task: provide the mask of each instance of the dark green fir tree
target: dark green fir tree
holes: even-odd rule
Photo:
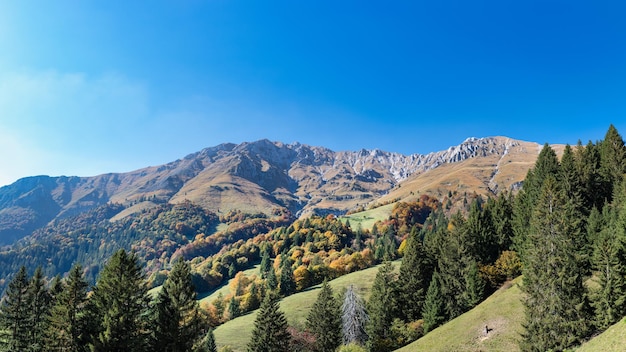
[[[38,267],[35,271],[30,281],[29,286],[27,300],[30,304],[29,325],[30,334],[29,343],[29,349],[33,351],[42,351],[46,345],[45,343],[46,333],[48,329],[49,317],[52,299],[46,285],[47,285],[43,275],[42,267]]]
[[[279,308],[278,302],[272,294],[268,293],[265,297],[257,313],[252,333],[252,337],[247,347],[248,352],[290,352],[290,347],[291,336],[288,330],[288,324],[283,312]]]
[[[406,321],[415,321],[421,318],[422,310],[433,269],[432,263],[425,250],[419,235],[417,227],[414,226],[411,231],[408,237],[400,269],[398,281],[399,293],[399,312],[401,317]]]
[[[54,351],[81,352],[87,351],[87,331],[86,310],[88,299],[87,294],[89,286],[83,276],[83,269],[78,263],[70,271],[62,290],[56,297],[55,303],[51,309],[48,337],[47,345]]]
[[[520,346],[523,351],[536,351],[563,350],[579,343],[590,334],[590,320],[586,289],[583,284],[584,274],[576,241],[580,231],[579,221],[580,215],[567,200],[565,193],[559,186],[555,178],[547,176],[534,210],[527,239],[528,243],[525,247],[524,266],[523,272],[524,278],[523,290],[527,293],[524,302],[526,315],[525,330]]]
[[[94,323],[94,328],[91,334],[90,345],[91,352],[135,351],[140,352],[147,350],[148,311],[150,299],[147,292],[147,286],[136,256],[128,253],[124,250],[119,250],[113,254],[102,271],[90,299],[89,319]]]
[[[199,343],[194,347],[193,352],[217,352],[217,348],[213,331],[213,329],[209,329],[208,331]]]
[[[202,322],[198,304],[196,298],[196,293],[193,286],[190,266],[181,257],[176,260],[170,273],[157,297],[154,309],[153,336],[153,351],[178,352],[190,351],[201,335]]]
[[[424,323],[423,325],[424,333],[427,333],[445,322],[447,318],[446,316],[445,305],[441,294],[439,274],[435,271],[430,282],[422,312]]]
[[[318,351],[335,351],[341,343],[342,334],[341,333],[341,322],[340,307],[338,302],[333,295],[332,289],[326,280],[322,284],[321,289],[316,300],[309,313],[306,324],[307,329],[315,335],[316,339],[316,345]]]
[[[6,351],[27,351],[30,344],[30,324],[31,308],[28,300],[29,280],[25,267],[23,265],[13,278],[9,284],[7,290],[0,306],[0,342]]]
[[[369,322],[366,329],[369,338],[367,344],[369,352],[380,352],[393,350],[395,346],[395,342],[391,333],[390,327],[397,311],[397,292],[396,287],[397,279],[390,261],[386,262],[381,265],[377,274],[374,280],[367,306],[367,310],[369,314]]]

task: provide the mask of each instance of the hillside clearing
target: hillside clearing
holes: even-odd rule
[[[507,283],[492,295],[471,310],[432,331],[420,339],[396,351],[399,352],[424,351],[436,351],[447,352],[456,351],[460,352],[513,351],[519,351],[518,341],[523,330],[522,323],[524,316],[522,301],[522,293],[519,286],[521,276],[511,282]],[[485,327],[493,329],[486,333]]]
[[[214,332],[218,348],[228,345],[235,351],[246,351],[246,345],[250,339],[257,311],[254,311],[250,313],[230,321],[216,328]],[[321,285],[317,285],[302,292],[287,297],[281,300],[280,307],[284,313],[290,325],[299,326],[303,326],[305,322],[310,309],[317,297]],[[360,296],[365,299],[369,298],[369,291],[380,266],[376,266],[367,269],[342,276],[329,282],[335,294],[339,293],[350,285],[354,284]],[[396,270],[399,268],[401,261],[392,262]]]

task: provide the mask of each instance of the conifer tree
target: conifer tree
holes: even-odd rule
[[[319,351],[334,351],[341,343],[341,320],[339,304],[333,295],[332,289],[326,280],[322,284],[321,289],[316,300],[309,313],[306,324],[307,329],[315,335],[316,339],[315,345]]]
[[[154,351],[180,352],[189,351],[201,335],[201,318],[194,288],[192,282],[191,269],[181,256],[176,261],[170,273],[157,297],[155,308],[153,327],[154,332],[153,347]]]
[[[513,235],[512,220],[513,214],[512,197],[511,193],[506,192],[501,192],[495,200],[487,203],[490,209],[490,213],[492,217],[492,222],[497,239],[499,250],[500,253],[511,248]]]
[[[102,271],[90,299],[90,317],[95,324],[90,341],[90,349],[94,352],[107,352],[131,350],[138,352],[145,351],[147,347],[147,320],[149,301],[145,280],[138,263],[136,255],[128,253],[123,249],[114,253]]]
[[[62,290],[57,296],[54,304],[51,309],[48,337],[47,344],[53,351],[76,352],[86,352],[87,334],[86,308],[88,300],[87,295],[88,285],[83,276],[81,264],[76,264],[71,269]]]
[[[267,273],[266,280],[266,282],[267,288],[269,292],[275,292],[278,288],[278,278],[277,278],[275,270],[273,266],[272,265]]]
[[[440,286],[441,285],[438,272],[435,271],[430,282],[425,301],[422,314],[424,322],[423,327],[425,333],[429,332],[446,321],[445,305],[442,298]]]
[[[367,305],[367,309],[369,314],[369,322],[366,329],[369,338],[367,344],[369,352],[381,352],[391,350],[394,345],[394,341],[389,328],[391,326],[396,310],[396,276],[393,271],[393,267],[390,262],[385,262],[380,267],[373,284]]]
[[[209,329],[202,340],[200,342],[194,349],[193,352],[217,352],[217,348],[215,340],[213,329]]]
[[[357,293],[353,285],[350,285],[345,293],[343,302],[341,308],[342,316],[341,314],[343,341],[344,345],[355,344],[362,346],[366,343],[368,337],[365,329],[369,321],[369,317],[366,311],[364,302]]]
[[[418,231],[415,225],[409,234],[400,269],[398,281],[399,291],[399,314],[407,321],[415,321],[421,318],[422,310],[429,283],[433,270],[432,264],[419,237]]]
[[[240,311],[239,303],[235,296],[232,296],[229,302],[228,309],[228,319],[231,320],[237,317],[241,314]]]
[[[29,341],[29,349],[35,351],[39,351],[43,349],[45,345],[45,336],[48,326],[48,321],[51,303],[51,297],[47,288],[43,275],[43,271],[41,267],[37,267],[30,281],[27,293],[27,300],[30,304],[29,325],[30,334]]]
[[[623,178],[624,172],[626,172],[626,148],[623,139],[615,127],[611,124],[605,136],[604,140],[599,143],[600,159],[600,173],[603,185],[602,190],[605,194],[605,198],[610,202],[614,192],[614,186],[618,184]]]
[[[284,260],[281,260],[281,270],[279,280],[279,291],[280,295],[285,296],[292,294],[296,292],[296,285],[293,273],[292,265],[291,260],[284,256]]]
[[[252,337],[247,348],[248,352],[289,352],[291,336],[287,330],[288,326],[284,313],[280,311],[278,303],[272,294],[268,293],[264,299],[258,312],[254,323],[254,327],[252,333]]]
[[[472,260],[465,274],[465,280],[466,288],[464,294],[464,298],[467,303],[468,308],[471,308],[475,306],[483,300],[485,291],[485,283],[480,275],[476,261]]]
[[[587,296],[583,282],[584,270],[581,265],[576,239],[580,230],[578,222],[579,216],[567,200],[564,193],[554,177],[547,177],[544,183],[533,214],[524,257],[524,284],[523,288],[527,295],[524,303],[526,315],[525,332],[520,346],[523,351],[533,351],[562,350],[580,342],[589,333]]]
[[[490,207],[482,207],[479,197],[471,203],[469,213],[467,219],[464,223],[466,234],[473,248],[469,248],[470,253],[476,261],[486,264],[494,263],[499,255],[498,239],[496,233],[493,223]]]
[[[582,188],[581,193],[584,209],[591,209],[595,207],[601,209],[608,200],[602,189],[605,188],[600,171],[601,159],[598,146],[589,141],[587,145],[583,146],[579,141],[574,154],[577,172],[581,175]]]
[[[599,287],[593,296],[593,305],[595,309],[596,321],[597,326],[600,330],[604,330],[616,322],[626,314],[626,268],[623,266],[626,260],[623,234],[621,233],[617,218],[612,216],[605,210],[603,213],[604,217],[610,217],[614,219],[609,219],[610,224],[601,230],[594,242],[592,262],[596,273],[597,280]],[[610,208],[606,205],[605,209]]]
[[[30,338],[30,320],[31,308],[28,299],[29,281],[26,269],[23,265],[10,282],[0,307],[0,342],[6,351],[27,351],[29,346]]]
[[[466,272],[474,258],[471,253],[470,248],[474,247],[473,240],[469,237],[463,216],[459,212],[452,217],[449,226],[451,230],[439,233],[442,237],[438,255],[437,269],[440,282],[439,288],[446,306],[447,315],[451,318],[457,317],[471,307],[468,302],[466,293],[467,289]]]
[[[265,279],[267,276],[272,266],[270,257],[269,252],[266,245],[262,252],[260,267],[261,278]]]
[[[523,183],[523,187],[520,191],[515,199],[513,217],[513,226],[514,234],[513,243],[517,252],[523,257],[523,246],[526,242],[533,210],[540,194],[543,183],[548,176],[555,177],[560,173],[560,167],[558,159],[554,150],[546,143],[542,149],[536,161],[533,169],[529,170]]]

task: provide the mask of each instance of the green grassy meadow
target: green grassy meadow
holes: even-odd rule
[[[456,352],[519,351],[518,341],[523,330],[522,323],[524,316],[522,301],[522,293],[519,286],[521,277],[505,285],[484,301],[469,311],[430,332],[420,339],[396,351],[399,352],[426,351]],[[486,334],[485,325],[494,330]]]
[[[253,326],[257,311],[254,311],[225,323],[217,328],[214,332],[218,348],[225,345],[229,345],[235,351],[246,351],[246,346],[251,336]],[[304,325],[309,311],[316,299],[321,285],[317,285],[299,293],[287,297],[281,300],[280,307],[284,313],[290,325],[300,326]],[[369,299],[369,292],[378,271],[378,266],[345,275],[329,282],[331,286],[336,294],[340,293],[350,285],[355,285],[360,296],[365,299]],[[399,269],[400,261],[394,261],[394,266]]]
[[[384,220],[388,218],[391,214],[394,204],[392,203],[372,209],[357,213],[341,217],[340,219],[344,222],[349,219],[352,230],[355,230],[359,223],[362,229],[371,229],[376,222]]]
[[[577,352],[620,352],[626,350],[626,319],[622,319],[599,335],[585,343],[575,350]]]

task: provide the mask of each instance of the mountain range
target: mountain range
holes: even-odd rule
[[[297,143],[287,144],[265,140],[235,144],[223,144],[205,149],[164,165],[148,167],[125,173],[110,173],[91,177],[63,176],[58,177],[42,176],[26,177],[0,189],[0,244],[10,244],[53,221],[82,213],[107,203],[118,203],[127,207],[123,214],[131,214],[162,203],[180,203],[188,200],[218,214],[236,209],[248,213],[270,213],[276,209],[286,209],[297,216],[316,214],[341,214],[374,205],[417,198],[421,193],[443,198],[451,192],[475,192],[482,195],[496,194],[504,190],[516,190],[535,161],[542,145],[503,137],[469,138],[458,145],[436,153],[406,155],[378,150],[340,151]],[[552,146],[558,151],[563,149],[559,146]]]

